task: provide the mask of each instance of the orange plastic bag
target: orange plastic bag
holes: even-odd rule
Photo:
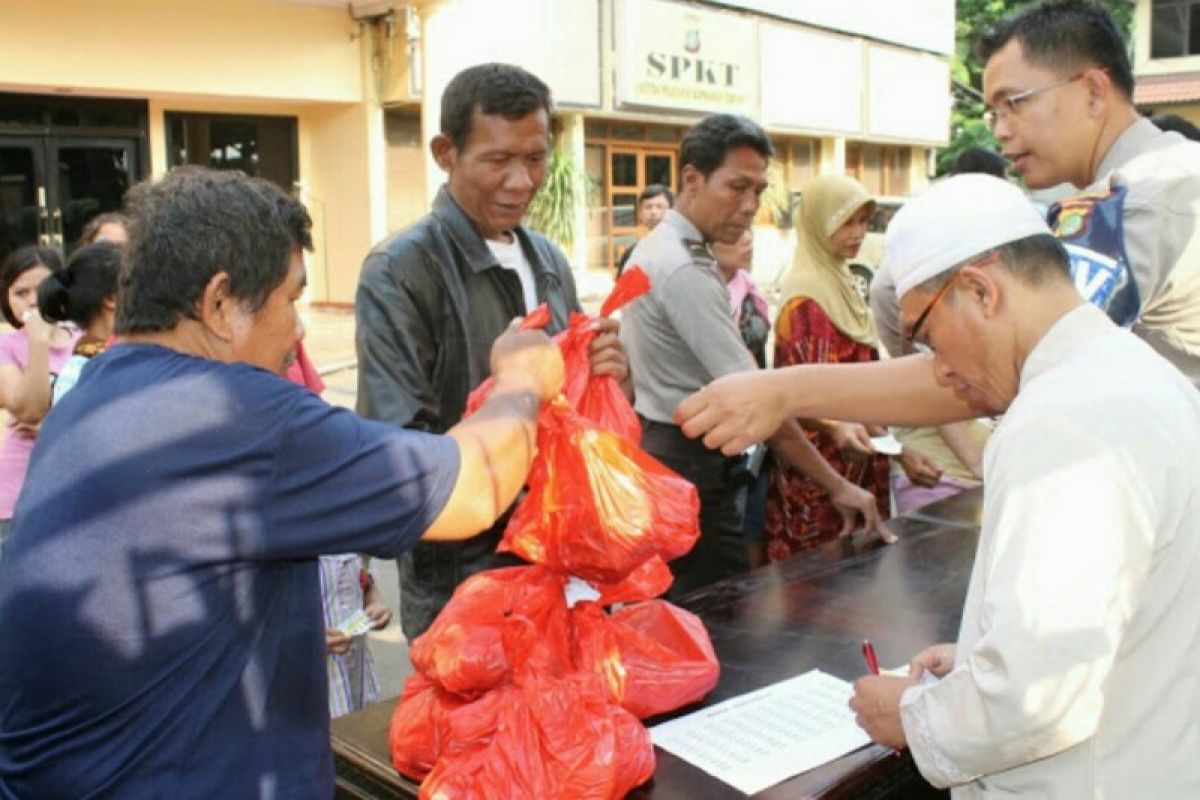
[[[541,633],[534,650],[523,656],[555,675],[570,669],[569,616],[563,593],[564,579],[538,566],[488,570],[470,577],[457,588],[450,601],[425,633],[413,641],[409,656],[415,668],[445,690],[470,698],[501,684],[511,678],[512,668],[503,643],[505,624],[514,617],[526,618]]]
[[[539,415],[536,456],[528,480],[528,492],[511,517],[498,550],[513,552],[530,562],[544,565],[555,572],[577,576],[594,583],[618,584],[653,555],[669,561],[690,551],[699,535],[699,498],[693,485],[652,458],[633,443],[581,417],[561,398],[544,405]]]
[[[463,701],[420,676],[411,678],[393,716],[390,735],[394,765],[407,775],[423,779],[421,798],[544,798],[616,800],[650,777],[656,765],[648,731],[630,714],[609,701],[606,690],[595,675],[576,672],[559,677],[546,670],[541,660],[542,633],[530,618],[514,614],[501,625],[506,658],[513,666],[513,681],[492,690],[473,702]]]
[[[645,561],[619,583],[595,583],[591,585],[600,593],[595,602],[601,605],[607,606],[616,603],[626,603],[652,599],[665,593],[675,578],[664,560],[659,556],[655,555]]]
[[[591,376],[590,348],[597,334],[593,319],[585,314],[575,312],[570,315],[567,328],[554,337],[564,358],[564,383],[562,393],[583,416],[635,443],[640,442],[641,428],[637,416],[616,379],[610,375]],[[626,270],[618,280],[600,312],[600,317],[608,317],[627,303],[649,291],[649,279],[640,268],[633,267]],[[489,378],[469,394],[465,417],[475,412],[491,391],[494,381]],[[551,319],[547,305],[542,304],[525,318],[520,327],[525,330],[543,328]]]
[[[589,351],[596,334],[592,327],[590,318],[580,314],[573,314],[568,329],[563,333],[560,341],[566,370],[563,393],[580,414],[586,418],[634,443],[640,443],[641,435],[640,421],[616,379],[611,375],[592,376],[590,372]],[[651,288],[649,279],[639,267],[631,266],[622,273],[600,311],[600,317],[606,318],[633,300],[647,293]]]
[[[581,602],[571,609],[574,638],[574,659],[577,670],[594,672],[603,679],[612,700],[641,719],[663,714],[700,700],[714,688],[719,677],[719,665],[706,630],[698,617],[664,600],[652,600],[624,607],[609,615],[595,602]]]
[[[456,757],[441,758],[421,786],[420,798],[453,798],[457,800],[617,800],[652,776],[656,762],[648,731],[631,714],[609,702],[594,676],[575,674],[560,678],[533,673],[517,685],[495,690],[494,727],[490,736],[480,739]],[[455,717],[469,711],[470,705],[454,712]]]
[[[453,754],[464,749],[460,742],[456,748],[448,714],[469,702],[440,688],[420,673],[415,673],[408,678],[393,714],[389,729],[389,744],[392,761],[398,771],[417,781],[425,778],[444,754]]]

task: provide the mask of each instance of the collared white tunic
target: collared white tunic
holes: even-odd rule
[[[956,668],[936,685],[908,688],[900,704],[903,726],[920,772],[936,786],[955,786],[954,798],[1171,798],[1200,797],[1200,395],[1184,376],[1137,338],[1113,325],[1100,310],[1084,304],[1061,318],[1034,348],[1022,368],[1019,392],[985,452],[985,496],[982,530],[959,636]]]

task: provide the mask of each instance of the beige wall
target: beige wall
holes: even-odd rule
[[[353,303],[361,263],[372,245],[386,234],[386,191],[371,190],[372,184],[382,187],[387,178],[382,127],[382,112],[362,104],[345,105],[312,107],[307,115],[310,122],[308,143],[311,150],[311,184],[308,200],[321,247],[309,264],[310,299],[322,302]]]
[[[313,218],[315,251],[309,258],[309,297],[316,301],[352,303],[360,263],[372,244],[386,232],[386,183],[382,113],[375,104],[371,57],[364,57],[374,42],[368,31],[352,20],[345,8],[253,0],[0,0],[0,90],[147,99],[150,174],[160,177],[168,168],[163,114],[168,111],[294,116],[297,120],[299,188]]]
[[[405,111],[393,110],[385,112],[386,154],[387,229],[389,233],[403,229],[427,213],[428,209],[425,191],[425,146],[422,134],[419,108]]]
[[[365,104],[303,104],[154,98],[149,103],[151,174],[157,178],[167,171],[164,113],[168,111],[284,115],[297,117],[299,190],[313,220],[314,252],[309,256],[308,299],[319,302],[352,303],[361,261],[373,243],[384,236],[386,221],[376,219],[381,209],[386,213],[386,197],[375,198],[371,191],[372,113]]]
[[[0,90],[55,91],[62,87],[76,92],[135,96],[162,93],[307,100],[358,101],[363,97],[357,26],[344,9],[307,5],[282,4],[265,0],[1,0],[0,5]]]

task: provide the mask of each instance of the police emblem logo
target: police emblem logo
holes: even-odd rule
[[[1062,213],[1059,217],[1056,231],[1056,235],[1060,238],[1070,238],[1076,236],[1084,229],[1087,214],[1077,210]]]
[[[1061,239],[1069,239],[1074,238],[1085,232],[1089,225],[1089,221],[1097,204],[1113,198],[1112,192],[1092,192],[1069,197],[1060,201],[1051,209],[1051,221],[1056,236]]]

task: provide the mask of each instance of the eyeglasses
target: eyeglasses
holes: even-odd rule
[[[993,250],[960,264],[949,280],[937,291],[921,313],[917,317],[907,337],[909,343],[916,352],[928,355],[933,354],[933,349],[929,344],[920,338],[920,331],[930,314],[942,299],[961,273],[961,269],[967,266],[978,265],[982,266],[990,263],[995,252]]]
[[[930,314],[945,295],[947,291],[958,277],[960,273],[956,272],[936,293],[924,310],[918,315],[908,336],[908,340],[916,352],[927,354],[932,354],[932,348],[918,336],[921,328]]]
[[[1023,103],[1036,95],[1071,84],[1083,78],[1087,72],[1081,72],[1070,77],[1065,80],[1039,87],[1029,89],[998,99],[998,107],[994,108],[989,107],[983,114],[983,120],[990,131],[994,132],[998,124],[1010,115],[1019,116]]]

